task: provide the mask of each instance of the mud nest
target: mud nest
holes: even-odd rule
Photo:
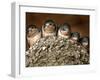
[[[46,66],[53,66],[68,65],[76,65],[89,64],[89,52],[84,47],[79,44],[73,44],[68,41],[70,40],[54,37],[45,37],[47,38],[42,38],[33,45],[33,47],[26,51],[25,56],[26,57],[25,60],[26,60],[25,63],[26,67],[31,67]]]

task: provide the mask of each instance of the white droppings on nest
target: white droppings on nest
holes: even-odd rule
[[[81,46],[79,45],[76,47],[81,48]]]
[[[27,56],[29,53],[29,51],[24,52],[26,53]]]
[[[45,50],[46,48],[47,47],[42,47],[42,50]]]
[[[81,51],[82,53],[86,53],[86,51],[82,49]]]

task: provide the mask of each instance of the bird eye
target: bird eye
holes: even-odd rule
[[[51,23],[48,25],[53,25]]]
[[[63,28],[62,30],[65,31],[67,31]]]

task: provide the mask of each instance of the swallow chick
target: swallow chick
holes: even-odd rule
[[[58,37],[65,38],[67,39],[70,38],[71,32],[71,28],[69,24],[68,23],[64,23],[63,26],[62,24],[58,30]]]
[[[81,45],[86,48],[89,48],[89,37],[82,37],[80,41]]]
[[[54,21],[50,19],[51,20],[47,20],[45,21],[43,26],[42,27],[42,35],[43,37],[56,36],[56,32],[57,28],[55,22]]]
[[[27,35],[26,33],[27,39],[27,43],[28,41],[29,48],[33,46],[33,44],[41,38],[41,33],[38,28],[34,25],[29,25],[27,29]]]
[[[77,43],[79,41],[80,37],[80,33],[76,32],[75,32],[71,33],[70,43],[71,42],[73,44]]]

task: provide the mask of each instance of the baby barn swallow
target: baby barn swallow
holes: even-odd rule
[[[64,23],[63,26],[62,24],[58,30],[58,37],[65,38],[67,39],[70,38],[71,30],[70,25],[68,23]]]
[[[81,41],[80,41],[83,47],[88,48],[89,46],[89,37],[85,37],[81,38]]]
[[[70,43],[71,42],[73,44],[78,42],[80,38],[80,33],[76,32],[75,32],[71,33]]]
[[[33,44],[41,38],[41,33],[38,28],[34,25],[29,25],[31,26],[28,26],[27,32],[26,36],[27,34],[27,40],[29,47],[29,48],[33,46]]]
[[[56,27],[57,29],[55,22],[52,20],[46,20],[43,26],[42,27],[42,36],[45,37],[52,36],[56,36]]]

